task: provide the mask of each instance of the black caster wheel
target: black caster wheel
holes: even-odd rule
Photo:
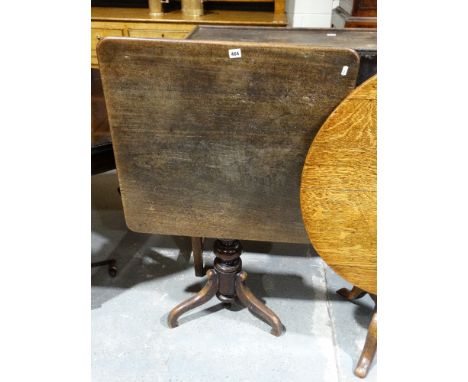
[[[108,268],[108,272],[111,277],[116,277],[117,273],[117,270],[116,263],[117,262],[113,261],[109,264]]]

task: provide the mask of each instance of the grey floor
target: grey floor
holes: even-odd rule
[[[354,303],[345,301],[334,293],[338,288],[351,286],[334,273],[313,251],[312,246],[257,242],[244,242],[243,267],[248,273],[247,286],[278,314],[287,330],[281,337],[272,336],[268,325],[251,315],[247,309],[225,309],[216,298],[205,305],[182,316],[179,328],[169,329],[166,323],[167,314],[176,304],[197,292],[203,285],[204,279],[195,277],[190,256],[189,238],[136,234],[126,228],[114,171],[92,177],[92,262],[112,257],[118,261],[118,276],[112,280],[104,267],[92,269],[92,373],[94,382],[169,381],[173,382],[224,381],[292,381],[354,381],[361,380],[352,374],[364,343],[373,303],[368,296]],[[205,246],[204,258],[206,263],[212,263],[212,240],[208,240]],[[372,382],[377,380],[377,356],[365,381]]]

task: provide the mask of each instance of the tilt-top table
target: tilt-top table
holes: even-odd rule
[[[237,239],[285,242],[307,242],[299,204],[300,176],[309,142],[327,117],[355,86],[359,67],[359,56],[351,49],[269,43],[111,38],[106,38],[97,47],[126,222],[130,230],[146,233],[223,238],[215,242],[215,267],[207,273],[208,283],[199,294],[176,307],[169,315],[169,326],[175,326],[181,314],[203,303],[216,294],[223,301],[239,301],[273,326],[273,334],[278,335],[283,331],[280,319],[248,290],[240,258],[242,247]]]
[[[329,117],[315,137],[307,156],[303,170],[301,188],[301,205],[305,226],[312,243],[317,252],[334,271],[355,286],[352,291],[342,289],[337,292],[350,300],[362,297],[367,291],[376,303],[372,316],[364,349],[355,371],[356,375],[360,377],[366,376],[376,350],[377,340],[377,225],[376,217],[377,199],[377,75],[365,82],[350,94]]]

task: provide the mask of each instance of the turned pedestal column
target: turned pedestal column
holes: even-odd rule
[[[216,257],[214,261],[214,268],[207,271],[207,275],[208,281],[199,293],[185,301],[181,303],[171,310],[168,317],[168,326],[172,328],[177,326],[177,319],[184,313],[205,303],[216,295],[221,302],[228,303],[240,303],[246,307],[254,314],[258,316],[269,324],[272,328],[272,333],[277,336],[281,334],[283,329],[283,325],[277,315],[255,296],[245,284],[247,277],[247,273],[242,270],[242,261],[240,258],[242,251],[240,240],[224,239],[222,240],[216,240],[214,244],[214,252]]]

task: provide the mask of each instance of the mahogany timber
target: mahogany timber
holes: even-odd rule
[[[144,39],[106,38],[98,46],[102,80],[111,129],[126,221],[130,229],[138,232],[180,235],[195,237],[232,237],[241,239],[299,243],[308,243],[301,216],[299,192],[301,171],[310,141],[327,117],[355,86],[359,62],[359,56],[352,50],[281,44],[210,42]],[[231,59],[228,54],[230,49],[241,49],[242,58]]]
[[[332,26],[336,28],[377,28],[377,16],[363,16],[364,10],[360,12],[356,15],[350,14],[344,9],[339,6],[333,10],[332,15]],[[367,12],[368,14],[373,12]]]
[[[339,6],[348,13],[353,16],[370,17],[377,17],[377,0],[339,0]]]

